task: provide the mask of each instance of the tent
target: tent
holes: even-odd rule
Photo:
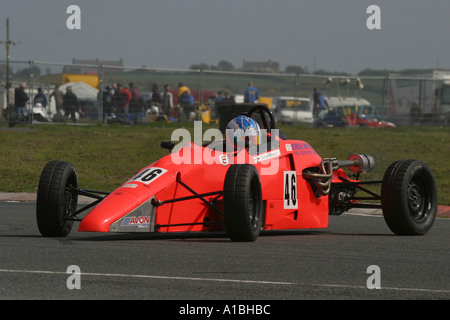
[[[69,82],[59,87],[59,88],[65,95],[66,91],[66,88],[69,86],[73,87],[72,88],[73,93],[81,100],[97,100],[98,92],[98,90],[81,81],[77,82]]]
[[[70,82],[77,82],[81,81],[84,82],[94,88],[98,88],[99,82],[99,78],[97,74],[93,75],[89,74],[70,74],[64,73],[62,76],[62,83],[64,84]]]

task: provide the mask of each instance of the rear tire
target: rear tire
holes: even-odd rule
[[[383,179],[381,191],[383,215],[388,226],[396,235],[422,235],[428,232],[434,222],[437,211],[437,203],[438,199],[435,181],[431,171],[427,165],[420,161],[414,160],[400,160],[391,164],[386,171]]]
[[[36,212],[38,229],[43,236],[48,237],[64,237],[68,235],[72,229],[73,221],[69,219],[77,209],[78,195],[67,189],[70,188],[78,188],[78,183],[77,176],[74,168],[71,163],[63,161],[52,161],[47,163],[42,172],[40,179],[37,196]]]
[[[246,242],[255,241],[259,235],[262,226],[263,214],[262,194],[260,178],[257,170],[253,165],[247,164],[238,164],[230,166],[225,177],[223,198],[224,200],[224,211],[226,228],[228,235],[232,241],[237,241]]]

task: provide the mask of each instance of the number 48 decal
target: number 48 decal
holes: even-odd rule
[[[284,209],[297,209],[298,207],[297,194],[297,180],[296,171],[284,171]]]

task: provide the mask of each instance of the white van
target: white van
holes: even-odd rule
[[[312,123],[313,119],[312,110],[312,106],[311,102],[309,98],[282,96],[274,98],[272,107],[274,110],[274,115],[277,121],[283,124],[292,124],[298,122],[308,123]]]

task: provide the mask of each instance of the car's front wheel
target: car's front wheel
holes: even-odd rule
[[[47,163],[42,172],[38,188],[37,197],[36,212],[38,228],[41,234],[46,237],[64,237],[68,235],[72,228],[73,222],[71,218],[77,207],[78,197],[76,193],[70,192],[71,188],[78,188],[78,183],[77,176],[74,168],[71,163],[63,161],[52,161]]]
[[[388,226],[395,234],[402,235],[422,235],[428,232],[434,222],[437,211],[437,203],[438,199],[435,181],[431,171],[427,165],[420,161],[414,160],[400,160],[391,164],[386,171],[383,179],[381,191],[383,215]]]

